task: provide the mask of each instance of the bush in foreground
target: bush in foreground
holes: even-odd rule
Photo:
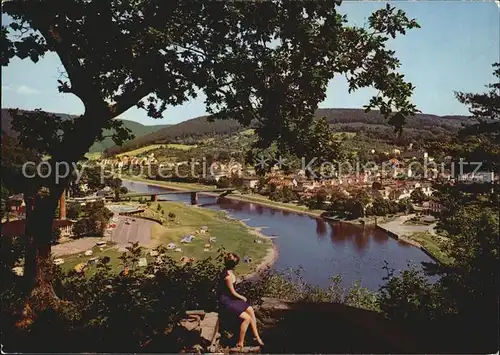
[[[2,331],[7,351],[122,352],[140,351],[143,344],[154,341],[163,343],[164,351],[176,352],[176,339],[169,339],[169,333],[188,309],[203,309],[207,311],[218,311],[217,287],[222,266],[222,249],[218,259],[208,259],[181,266],[167,255],[163,246],[156,249],[159,254],[155,262],[144,268],[138,268],[138,262],[143,250],[133,244],[121,258],[124,270],[118,275],[112,273],[108,264],[109,259],[103,257],[97,266],[99,271],[89,278],[71,272],[64,275],[59,267],[54,267],[54,287],[62,302],[59,308],[39,314],[27,329],[20,329],[14,325],[18,316],[16,312],[23,303],[23,294],[17,287],[19,281],[14,275],[2,290]],[[288,276],[267,271],[256,281],[245,281],[240,283],[238,290],[248,297],[249,302],[255,305],[265,296],[293,300],[343,302],[355,306],[365,306],[371,309],[376,308],[376,296],[356,285],[352,290],[343,290],[340,286],[341,278],[333,278],[331,288],[325,290],[304,284],[298,271]],[[9,273],[8,267],[3,270]]]
[[[112,273],[108,264],[109,259],[103,258],[98,266],[98,272],[88,278],[73,273],[63,274],[60,268],[53,267],[53,287],[61,300],[60,305],[34,317],[24,330],[15,325],[25,299],[19,278],[11,271],[23,253],[23,240],[2,239],[1,252],[2,299],[1,327],[5,349],[9,351],[44,352],[140,352],[144,343],[160,344],[161,351],[177,352],[176,341],[169,333],[187,309],[218,310],[217,289],[221,268],[222,249],[218,258],[181,265],[168,257],[163,247],[157,248],[158,258],[146,268],[139,268],[138,263],[143,251],[136,245],[131,246],[121,258],[124,271],[118,275]],[[447,222],[449,237],[444,248],[453,260],[450,265],[433,265],[434,272],[441,277],[433,283],[420,271],[411,267],[396,276],[390,270],[386,283],[378,293],[373,293],[355,284],[349,289],[342,289],[340,276],[333,277],[329,287],[325,289],[306,284],[301,277],[301,270],[288,275],[267,271],[257,280],[241,282],[238,286],[251,304],[257,305],[263,296],[274,297],[292,301],[333,302],[380,312],[389,319],[417,324],[418,331],[439,334],[438,342],[444,346],[460,341],[470,351],[495,347],[496,336],[494,332],[498,327],[498,249],[499,227],[498,210],[475,206],[468,206],[456,211],[456,217]]]

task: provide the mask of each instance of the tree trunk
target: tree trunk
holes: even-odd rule
[[[16,324],[20,327],[29,326],[38,312],[50,307],[56,309],[61,305],[61,300],[56,296],[52,283],[51,243],[53,220],[60,196],[69,184],[69,178],[65,178],[56,185],[54,173],[47,178],[53,180],[37,181],[40,185],[33,184],[30,192],[25,193],[26,205],[26,229],[27,243],[25,258],[25,283],[27,290],[28,298],[24,308],[22,320]],[[111,118],[107,103],[102,100],[96,100],[86,106],[86,112],[80,119],[75,121],[75,126],[69,132],[65,132],[65,136],[60,149],[51,160],[52,169],[56,162],[67,162],[70,166],[81,158],[94,142],[104,123]],[[40,187],[47,183],[50,188],[44,195]],[[92,106],[94,110],[87,110]]]
[[[35,246],[33,240],[33,235],[30,228],[29,224],[33,217],[33,209],[34,205],[35,195],[26,191],[24,194],[25,203],[26,207],[25,218],[26,225],[25,223],[26,247],[25,254],[24,271],[24,275],[25,283],[29,290],[33,287],[35,278],[35,272],[36,268],[35,263],[35,253],[36,255]]]
[[[43,283],[44,278],[43,276],[42,267],[46,260],[49,260],[51,252],[51,245],[52,229],[55,212],[57,208],[59,199],[61,195],[61,192],[56,192],[42,199],[37,199],[33,207],[31,220],[29,221],[28,228],[29,237],[33,240],[35,266],[32,274],[36,285],[41,282]]]
[[[33,321],[33,317],[40,311],[50,307],[56,309],[59,305],[59,300],[53,289],[52,282],[51,239],[54,216],[62,190],[60,187],[52,189],[48,195],[44,196],[33,194],[28,195],[26,199],[26,235],[27,243],[25,255],[24,280],[28,297],[24,306],[22,319],[17,325],[22,328],[30,325]]]

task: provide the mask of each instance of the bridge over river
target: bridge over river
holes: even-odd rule
[[[159,196],[165,195],[180,194],[191,194],[191,204],[194,205],[198,204],[198,194],[201,193],[212,193],[220,194],[220,197],[223,197],[229,194],[235,190],[237,190],[233,188],[222,188],[218,189],[194,190],[188,190],[168,191],[167,193],[163,192],[144,192],[132,193],[120,195],[120,199],[124,199],[140,197],[150,197],[151,201],[157,201]]]

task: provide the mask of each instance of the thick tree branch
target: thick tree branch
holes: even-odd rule
[[[84,92],[80,87],[82,69],[80,64],[77,59],[73,57],[71,50],[65,43],[59,34],[57,30],[52,27],[44,28],[41,26],[37,28],[42,34],[47,41],[49,45],[53,47],[55,51],[58,55],[67,73],[71,83],[72,92],[79,96],[84,94]]]
[[[152,91],[150,87],[144,84],[133,90],[125,92],[115,99],[116,103],[110,106],[110,112],[112,117],[116,117],[120,115],[139,102],[143,98],[147,95]]]
[[[51,13],[41,4],[37,9],[38,14],[32,21],[31,26],[36,30],[40,32],[45,39],[47,43],[58,55],[66,71],[71,84],[71,89],[67,84],[63,86],[63,89],[76,95],[84,102],[91,100],[96,100],[89,97],[95,95],[92,89],[91,76],[84,72],[83,68],[79,61],[77,56],[72,49],[69,40],[71,33],[67,33],[67,38],[61,33],[64,32],[63,24],[60,23],[48,22],[54,18]]]

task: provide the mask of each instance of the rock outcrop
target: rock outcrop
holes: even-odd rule
[[[183,331],[182,335],[184,352],[212,352],[223,353],[246,352],[283,353],[440,353],[447,349],[455,348],[449,340],[445,341],[440,337],[439,328],[430,324],[417,324],[389,321],[379,313],[335,303],[319,302],[293,302],[272,298],[263,298],[261,305],[255,307],[261,334],[265,344],[263,348],[253,347],[237,350],[232,348],[224,340],[228,328],[233,335],[232,341],[233,345],[237,336],[238,324],[229,325],[231,319],[226,320],[225,316],[212,312],[195,311],[187,312],[186,318],[179,323]],[[250,328],[248,338],[252,337]]]
[[[385,353],[403,352],[407,349],[413,349],[417,342],[413,337],[378,313],[334,303],[320,302],[291,302],[273,298],[263,298],[263,304],[255,309],[263,331],[263,339],[266,344],[266,352],[273,353]]]
[[[179,322],[180,330],[179,335],[182,340],[182,345],[184,352],[193,353],[198,353],[217,352],[219,339],[220,335],[218,331],[219,329],[219,318],[217,313],[213,312],[206,313],[206,312],[202,310],[186,311],[186,317]]]

